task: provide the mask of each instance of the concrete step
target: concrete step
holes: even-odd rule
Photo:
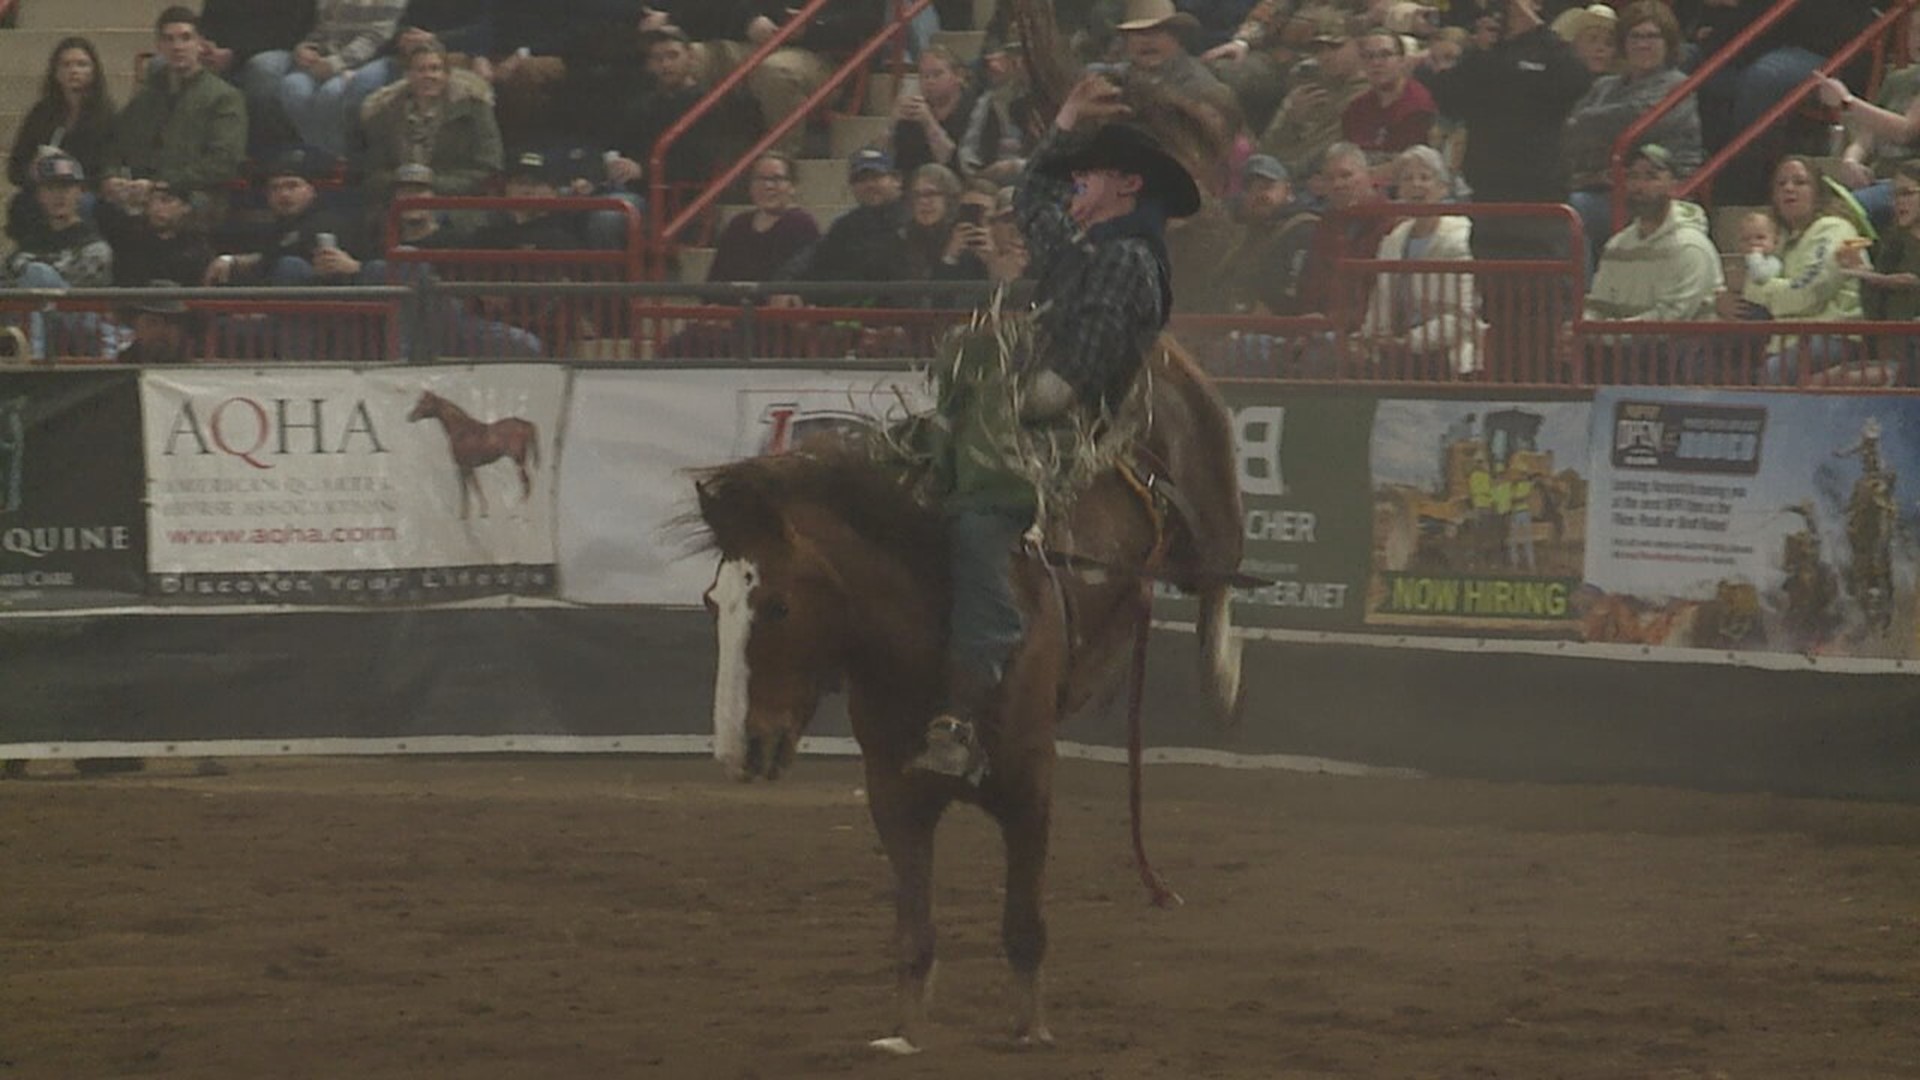
[[[978,58],[982,50],[985,38],[984,30],[941,30],[932,35],[931,44],[944,46],[951,51],[963,62],[970,62]]]
[[[855,150],[869,146],[879,147],[884,145],[891,128],[891,120],[885,116],[837,116],[832,119],[829,134],[830,153],[836,158],[843,160],[850,156]]]
[[[25,30],[48,30],[89,33],[105,29],[137,29],[151,36],[155,17],[177,0],[24,0],[20,11],[19,28]]]
[[[846,164],[844,159],[822,159],[797,160],[795,198],[801,205],[845,202],[848,196]]]

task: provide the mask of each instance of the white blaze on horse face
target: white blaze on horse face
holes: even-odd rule
[[[758,567],[749,559],[723,559],[708,594],[716,616],[717,660],[714,705],[714,756],[732,776],[740,776],[746,758],[750,668],[746,654],[754,617],[748,596],[759,578]]]

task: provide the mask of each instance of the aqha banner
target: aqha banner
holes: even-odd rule
[[[544,595],[554,592],[555,449],[568,376],[559,366],[501,365],[476,368],[350,370],[147,371],[141,385],[148,477],[150,592],[161,602],[415,605],[505,594]]]

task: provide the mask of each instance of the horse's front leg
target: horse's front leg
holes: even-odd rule
[[[1043,906],[1050,828],[1053,752],[1050,745],[1027,758],[1020,771],[1003,774],[998,782],[1005,785],[990,805],[1001,829],[1006,850],[1006,872],[1002,930],[1004,946],[1014,982],[1014,1038],[1022,1046],[1048,1046],[1054,1041],[1045,1019],[1042,969],[1048,942]]]
[[[935,829],[947,800],[917,778],[903,774],[898,763],[885,763],[869,758],[866,764],[869,810],[894,875],[896,920],[893,940],[898,1016],[891,1036],[871,1042],[874,1048],[902,1055],[919,1052],[935,967],[935,937],[931,903]]]

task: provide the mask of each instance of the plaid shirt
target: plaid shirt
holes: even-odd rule
[[[1136,237],[1118,237],[1096,244],[1070,219],[1066,208],[1073,189],[1069,179],[1044,174],[1039,170],[1075,148],[1079,141],[1074,135],[1054,131],[1043,140],[1017,184],[1013,206],[1030,254],[1029,275],[1037,282],[1035,318],[1044,364],[1075,388],[1083,402],[1116,404],[1125,394],[1144,356],[1167,319],[1161,281],[1166,271],[1149,242]]]

